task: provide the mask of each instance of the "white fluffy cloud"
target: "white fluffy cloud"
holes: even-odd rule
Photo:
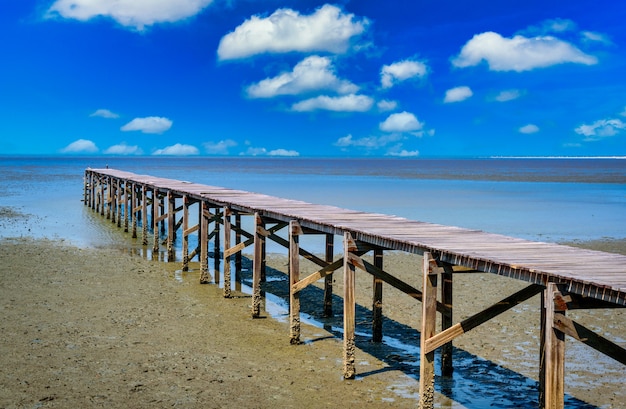
[[[140,155],[144,152],[137,146],[130,146],[125,143],[114,145],[108,148],[104,152],[105,154],[124,155]]]
[[[360,95],[350,94],[351,95],[340,96],[338,97],[320,96],[295,103],[292,107],[293,111],[303,112],[319,110],[325,110],[341,112],[364,112],[370,110],[373,105],[374,101],[372,98],[364,95]]]
[[[291,157],[295,157],[299,156],[299,152],[294,150],[280,149],[276,149],[268,152],[268,156],[276,156]]]
[[[225,139],[227,140],[223,140],[216,142],[207,142],[203,144],[205,149],[206,153],[211,154],[222,155],[226,155],[229,153],[229,149],[237,146],[237,142],[230,139]]]
[[[388,65],[384,65],[381,70],[381,84],[383,88],[390,88],[397,83],[416,77],[422,77],[426,75],[428,70],[426,65],[420,61],[408,60],[405,60]]]
[[[365,18],[358,20],[353,14],[345,13],[336,6],[326,4],[310,15],[302,15],[298,12],[291,9],[279,9],[267,17],[253,16],[241,24],[232,32],[224,36],[220,41],[217,52],[220,60],[240,59],[263,53],[282,53],[295,51],[304,52],[314,52],[323,51],[335,53],[343,53],[349,49],[353,37],[357,37],[364,32],[369,23]]]
[[[469,98],[473,95],[472,91],[469,87],[465,86],[460,86],[447,90],[444,99],[444,103],[449,103],[460,102]]]
[[[491,71],[515,71],[520,72],[565,63],[574,63],[592,65],[597,63],[596,57],[586,54],[573,45],[552,36],[540,36],[528,38],[518,34],[512,38],[506,38],[495,32],[487,32],[476,35],[463,46],[460,53],[452,61],[453,65],[461,68],[475,66],[486,60]]]
[[[94,153],[98,151],[98,149],[94,142],[90,140],[80,139],[71,143],[61,150],[62,153]]]
[[[540,130],[538,126],[534,124],[528,124],[519,128],[519,132],[523,134],[533,134],[539,132],[539,130]]]
[[[419,152],[418,150],[410,151],[403,149],[395,150],[397,149],[391,149],[387,152],[386,156],[405,157],[415,157],[419,156]]]
[[[177,143],[177,144],[166,147],[162,149],[158,149],[153,152],[153,155],[162,155],[183,156],[198,155],[199,151],[195,146],[189,145]]]
[[[376,149],[384,147],[391,143],[396,142],[402,137],[397,134],[390,134],[377,137],[374,136],[355,139],[351,134],[345,136],[338,139],[334,144],[336,146],[341,148],[356,147],[370,149]]]
[[[589,142],[597,141],[609,137],[614,136],[623,131],[626,130],[626,123],[625,123],[619,119],[601,119],[589,125],[584,124],[575,129],[575,132],[586,137],[584,141]]]
[[[99,109],[89,115],[91,116],[89,117],[100,117],[110,119],[114,119],[119,118],[119,115],[107,109]]]
[[[511,90],[505,90],[500,92],[495,98],[496,101],[501,102],[506,102],[517,99],[521,96],[521,92],[519,90],[513,89]]]
[[[134,119],[120,128],[123,131],[141,131],[142,133],[155,134],[160,134],[170,129],[173,123],[170,119],[164,117],[160,117],[150,116],[152,117],[136,118]]]
[[[390,111],[396,109],[398,105],[397,101],[384,100],[380,100],[377,104],[378,109],[381,111]]]
[[[60,16],[64,18],[86,21],[96,17],[109,17],[123,26],[143,30],[146,26],[150,26],[158,23],[175,22],[191,17],[197,14],[212,2],[212,0],[105,0],[56,0],[48,10],[47,17]]]
[[[420,122],[414,114],[404,111],[404,112],[392,114],[379,124],[379,129],[385,132],[410,132],[419,131],[423,128],[424,124]]]
[[[354,93],[359,90],[356,85],[346,80],[341,80],[336,76],[334,67],[331,61],[328,57],[310,56],[298,63],[291,72],[286,72],[275,77],[265,79],[256,84],[250,85],[247,89],[248,96],[252,98],[269,98],[281,95],[295,95],[312,91],[321,90],[330,90],[342,94]]]

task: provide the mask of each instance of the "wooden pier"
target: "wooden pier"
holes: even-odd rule
[[[200,282],[209,283],[208,254],[209,242],[213,242],[216,263],[221,257],[224,264],[224,297],[231,297],[231,259],[241,264],[241,251],[253,245],[252,316],[259,318],[266,242],[272,240],[288,249],[290,294],[289,315],[291,344],[300,344],[300,290],[324,278],[324,313],[329,314],[332,306],[332,272],[343,268],[343,375],[345,379],[355,378],[355,275],[357,270],[371,274],[374,281],[372,300],[373,318],[372,330],[374,342],[382,339],[382,302],[383,282],[422,302],[422,322],[420,341],[420,408],[432,408],[434,404],[435,379],[434,352],[441,347],[441,376],[452,374],[452,340],[537,294],[542,293],[540,357],[540,407],[564,408],[565,334],[626,365],[626,350],[567,317],[568,309],[626,308],[626,256],[548,243],[534,242],[480,231],[440,225],[268,196],[260,194],[108,169],[86,169],[85,174],[84,203],[142,241],[156,252],[166,244],[168,261],[175,260],[174,244],[178,231],[182,242],[182,269],[187,270],[190,261],[197,257],[200,263]],[[528,282],[528,286],[475,315],[454,324],[452,292],[455,273],[487,272]],[[402,251],[423,256],[423,286],[421,291],[382,269],[384,251]],[[326,251],[323,259],[300,247],[299,237],[306,234],[316,234],[325,236]],[[301,256],[319,265],[320,270],[306,277],[301,277],[299,265]],[[334,236],[343,237],[341,257],[334,261]],[[251,217],[253,228],[249,232],[243,228],[242,217]],[[190,235],[197,235],[197,248],[189,249]],[[373,252],[373,264],[361,256]],[[437,313],[441,314],[441,329],[436,329]],[[286,228],[288,240],[276,234]],[[190,211],[197,212],[197,218],[190,217]]]

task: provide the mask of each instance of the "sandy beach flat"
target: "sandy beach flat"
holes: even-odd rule
[[[397,356],[360,338],[361,349],[357,354],[357,380],[341,380],[342,335],[331,324],[326,328],[303,325],[303,345],[290,346],[288,323],[264,313],[265,319],[250,319],[250,297],[236,290],[234,299],[224,299],[219,285],[199,285],[197,271],[181,274],[179,264],[152,261],[119,249],[84,249],[49,240],[5,238],[0,242],[0,330],[2,334],[0,376],[0,408],[136,407],[240,408],[416,407],[417,383],[411,373],[418,373],[419,356]],[[437,394],[437,402],[444,407],[476,407],[467,403],[485,394],[496,407],[515,407],[516,400],[526,405],[535,400],[533,382],[537,379],[538,300],[533,299],[457,340],[458,356],[472,356],[460,360],[458,394]],[[568,399],[576,404],[618,409],[626,399],[623,366],[603,360],[600,368],[593,364],[600,355],[572,342],[568,343]],[[455,284],[457,297],[456,312],[458,320],[520,288],[524,284],[498,277],[489,284],[490,294],[474,298],[491,275],[460,275]],[[414,329],[419,327],[420,305],[410,298],[386,287],[384,298],[385,330],[391,335],[397,327],[413,328],[397,337],[408,344],[420,345]],[[626,339],[624,312],[597,310],[580,317],[610,339]],[[420,286],[419,256],[391,253],[385,260],[385,268]],[[368,307],[372,277],[362,274],[357,277],[359,305]],[[510,369],[531,386],[516,389],[518,397],[497,387],[511,381],[504,378]],[[268,266],[283,270],[287,259],[280,254],[268,257]],[[613,246],[613,250],[624,251],[623,242],[593,244],[593,246]],[[341,273],[335,275],[335,294],[341,294]],[[340,323],[341,304],[335,303],[336,322]],[[365,311],[357,325],[370,325]],[[302,262],[303,274],[312,267]]]

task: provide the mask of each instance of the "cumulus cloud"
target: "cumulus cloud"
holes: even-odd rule
[[[292,109],[293,111],[302,112],[321,110],[325,110],[341,112],[364,112],[370,110],[373,105],[374,101],[372,98],[364,95],[359,95],[351,94],[349,95],[334,97],[326,96],[324,95],[309,99],[293,104]]]
[[[93,141],[84,139],[78,139],[65,147],[65,148],[61,149],[61,153],[94,153],[99,150]]]
[[[345,136],[338,139],[333,145],[341,148],[356,147],[370,149],[376,149],[384,147],[391,143],[396,142],[402,137],[398,134],[389,134],[377,137],[376,136],[366,137],[356,139],[350,134]]]
[[[589,142],[598,141],[608,137],[612,137],[625,130],[626,130],[626,123],[619,119],[602,119],[590,124],[584,124],[575,129],[575,132],[586,137],[583,141]]]
[[[519,128],[519,132],[523,134],[533,134],[539,132],[539,130],[540,130],[538,126],[534,124],[528,124]]]
[[[446,91],[444,99],[444,103],[449,103],[460,102],[469,98],[473,95],[472,91],[469,87],[465,86],[459,86]]]
[[[405,157],[415,157],[419,156],[419,151],[417,150],[409,151],[405,149],[401,149],[397,150],[395,149],[391,149],[387,152],[386,156]]]
[[[299,152],[294,150],[280,149],[276,149],[268,152],[268,156],[276,156],[291,157],[295,157],[299,156]]]
[[[414,114],[404,111],[404,112],[392,114],[379,124],[379,129],[385,132],[410,132],[419,131],[423,128],[424,124],[420,122]]]
[[[206,153],[210,154],[221,155],[226,155],[229,153],[229,149],[237,146],[237,142],[230,139],[225,139],[227,140],[223,140],[216,142],[207,142],[203,144],[205,149]]]
[[[110,119],[114,119],[119,118],[119,115],[107,109],[99,109],[89,115],[91,116],[89,117],[100,117]]]
[[[96,17],[106,17],[114,20],[121,25],[139,30],[143,30],[146,26],[150,26],[159,23],[170,23],[180,21],[196,15],[212,2],[212,0],[169,0],[165,1],[143,0],[56,0],[47,11],[47,18],[58,17],[86,21]]]
[[[220,41],[217,52],[219,60],[227,60],[244,58],[263,53],[310,52],[317,52],[322,51],[334,53],[344,53],[349,49],[352,39],[361,35],[366,29],[369,23],[367,19],[356,19],[353,14],[345,13],[338,7],[326,4],[310,15],[302,15],[298,12],[287,8],[277,10],[268,17],[253,16],[240,25],[232,32],[224,36]]]
[[[525,29],[520,31],[519,34],[524,35],[537,36],[544,35],[552,33],[562,33],[577,30],[577,24],[573,21],[569,19],[555,18],[557,19],[548,19],[543,21],[537,25],[530,26]]]
[[[140,155],[144,153],[138,146],[134,145],[135,146],[130,146],[123,142],[119,144],[111,146],[104,151],[105,154],[124,155]]]
[[[423,62],[411,60],[404,60],[388,65],[384,65],[381,70],[381,84],[383,88],[389,88],[398,83],[412,78],[425,76],[427,73],[427,67]]]
[[[295,95],[312,91],[323,90],[330,90],[342,94],[354,93],[358,90],[358,86],[346,80],[342,80],[337,77],[335,73],[335,69],[331,61],[328,57],[310,56],[298,63],[291,72],[286,72],[275,77],[265,79],[256,84],[250,85],[247,89],[248,96],[252,98],[269,98],[281,95]]]
[[[199,155],[199,150],[195,147],[191,145],[187,145],[178,143],[177,144],[166,147],[162,149],[158,149],[153,152],[153,155],[162,155],[183,156]]]
[[[597,57],[586,54],[573,45],[552,36],[540,36],[528,38],[518,34],[512,38],[506,38],[495,32],[486,32],[476,35],[463,46],[460,53],[452,60],[452,64],[457,67],[462,68],[479,65],[482,61],[486,61],[491,71],[515,71],[519,72],[542,68],[564,63],[574,63],[588,65],[597,64]]]
[[[378,110],[383,111],[389,111],[393,110],[397,108],[398,104],[396,101],[382,100],[377,103]]]
[[[141,131],[142,133],[155,134],[160,134],[170,129],[173,123],[170,119],[164,117],[160,117],[150,116],[152,117],[136,118],[134,119],[120,128],[123,131]]]
[[[521,96],[521,92],[519,90],[513,89],[511,90],[505,90],[500,92],[495,98],[496,101],[501,102],[506,102],[517,99]]]

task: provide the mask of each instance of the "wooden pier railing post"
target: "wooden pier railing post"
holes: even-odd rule
[[[383,293],[383,280],[373,275],[373,290],[372,313],[372,342],[382,342],[382,323],[383,315],[382,317]],[[374,266],[382,270],[383,268],[383,251],[379,249],[374,249]]]
[[[261,285],[263,264],[263,251],[265,240],[265,235],[266,231],[264,227],[264,221],[259,213],[255,213],[254,230],[254,245],[253,268],[253,278],[252,301],[252,318],[260,318],[261,302]]]
[[[564,409],[564,388],[565,334],[555,327],[554,322],[556,313],[565,314],[566,307],[562,301],[561,296],[557,284],[553,283],[548,283],[545,293],[545,321],[546,319],[544,342],[545,370],[544,383],[545,409]]]
[[[343,375],[344,379],[354,379],[356,374],[355,365],[355,354],[356,350],[355,333],[355,314],[356,310],[355,295],[355,272],[356,268],[351,259],[351,255],[357,250],[351,232],[344,232],[344,239],[343,290],[344,293],[343,320],[344,329],[343,348]]]
[[[300,291],[294,291],[294,284],[298,283],[300,274],[299,257],[300,250],[299,241],[299,236],[303,233],[300,225],[297,221],[293,220],[289,222],[289,288],[290,300],[289,305],[290,327],[290,343],[293,345],[300,344],[301,323],[300,318]]]
[[[332,300],[333,292],[333,273],[331,272],[324,277],[324,306],[323,317],[333,317],[333,304]],[[332,264],[334,257],[334,234],[326,234],[325,261]]]
[[[231,256],[229,250],[231,246],[231,237],[232,233],[231,224],[231,209],[227,207],[224,207],[223,212],[224,238],[224,250],[223,254],[224,262],[224,282],[223,295],[226,299],[231,297]]]
[[[422,312],[422,318],[420,340],[420,381],[419,392],[420,396],[419,409],[432,409],[434,406],[434,358],[435,352],[433,351],[426,353],[426,341],[430,338],[435,335],[437,306],[437,280],[436,263],[429,252],[425,252],[423,258],[423,289]]]

